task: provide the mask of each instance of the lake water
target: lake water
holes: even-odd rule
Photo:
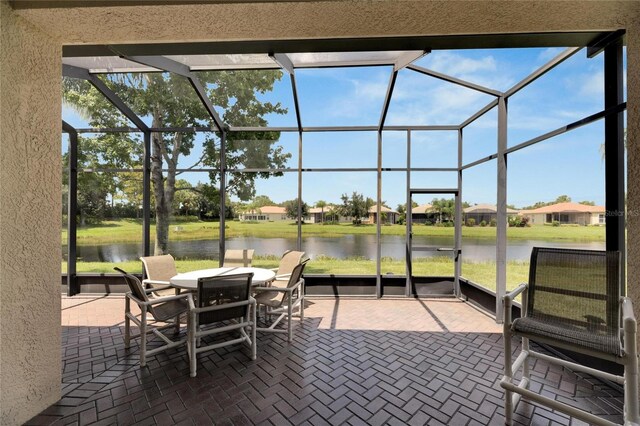
[[[339,237],[303,237],[303,250],[312,257],[323,255],[338,258],[342,258],[359,256],[371,259],[376,258],[376,235],[346,235]],[[142,255],[140,243],[123,243],[104,245],[77,245],[77,256],[86,262],[119,262],[136,259]],[[530,240],[508,240],[507,260],[528,260],[533,246],[549,247],[578,248],[604,250],[605,246],[604,242],[565,242]],[[280,255],[285,251],[296,247],[296,238],[228,238],[226,246],[231,249],[250,248],[254,249],[256,255]],[[198,259],[219,257],[218,240],[189,240],[170,242],[170,252],[177,258],[194,258]],[[462,246],[462,259],[474,261],[495,261],[495,243],[494,239],[464,238]],[[396,235],[382,235],[382,257],[405,259],[405,237]],[[414,236],[414,246],[452,247],[452,237],[436,237]],[[449,256],[442,252],[415,252],[413,257]],[[66,259],[66,246],[63,246],[63,255]]]

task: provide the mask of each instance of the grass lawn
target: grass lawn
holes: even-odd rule
[[[81,245],[95,245],[122,242],[141,242],[142,225],[140,220],[130,219],[107,220],[99,225],[78,227],[77,242]],[[533,226],[522,228],[509,228],[507,234],[509,239],[553,240],[576,241],[604,241],[606,228],[593,226]],[[297,238],[297,227],[294,223],[284,222],[254,223],[245,223],[237,221],[226,221],[226,237],[288,238]],[[173,223],[170,228],[170,240],[180,240],[219,239],[219,222],[205,222],[195,220],[180,220]],[[347,224],[324,225],[320,224],[303,224],[303,237],[315,236],[326,237],[339,237],[343,235],[364,234],[376,235],[376,225],[362,225],[358,226]],[[450,228],[420,225],[414,225],[413,230],[415,236],[453,236],[454,228]],[[462,228],[463,237],[474,238],[495,238],[496,228],[475,226]],[[405,235],[405,225],[385,225],[382,229],[382,235]],[[66,230],[62,230],[62,244],[66,243]],[[155,233],[155,225],[151,225],[151,236],[153,241]]]
[[[317,257],[308,263],[305,272],[309,274],[362,275],[375,275],[376,271],[375,261],[360,258],[344,259],[337,259],[329,257]],[[491,290],[495,290],[495,262],[463,262],[462,269],[462,276]],[[431,258],[414,260],[414,275],[423,276],[453,276],[453,261],[445,258]],[[115,273],[112,267],[117,266],[131,273],[142,273],[141,261],[128,261],[116,263],[96,262],[77,262],[77,273]],[[527,281],[529,267],[528,262],[508,262],[507,267],[507,281],[509,289],[515,288],[519,283]],[[200,269],[217,268],[218,260],[206,260],[176,260],[178,272],[184,272]],[[405,261],[396,259],[382,258],[382,274],[390,273],[405,276]],[[278,266],[279,258],[275,256],[255,256],[252,263],[254,267],[273,268]],[[66,262],[62,262],[62,273],[66,273]]]

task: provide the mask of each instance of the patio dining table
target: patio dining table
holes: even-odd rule
[[[276,273],[269,269],[250,267],[224,267],[217,268],[198,270],[188,272],[175,275],[170,280],[171,286],[181,289],[193,291],[197,290],[197,283],[199,278],[218,276],[224,276],[236,274],[253,273],[252,286],[261,286],[267,284],[275,279]]]

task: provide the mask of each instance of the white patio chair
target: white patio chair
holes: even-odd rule
[[[164,296],[170,296],[180,293],[176,289],[168,288],[170,284],[169,279],[178,274],[177,273],[174,257],[169,254],[165,255],[140,257],[140,259],[143,263],[146,277],[142,282],[146,288],[154,289],[154,294],[159,297]],[[157,287],[161,287],[165,290],[158,290]]]
[[[223,267],[251,267],[252,263],[252,258],[254,253],[254,249],[230,249],[226,250],[223,262]]]
[[[168,296],[156,298],[149,298],[148,294],[159,288],[149,289],[144,289],[139,279],[117,267],[113,268],[122,274],[129,287],[130,291],[126,293],[125,302],[125,333],[124,340],[126,350],[130,347],[130,339],[140,337],[140,366],[145,367],[147,358],[159,352],[185,344],[187,339],[173,341],[160,331],[175,325],[179,331],[180,316],[188,311],[187,294]],[[165,345],[147,351],[147,336],[151,332],[163,341]],[[131,336],[130,322],[132,321],[139,327],[139,335]],[[140,309],[140,318],[131,312],[131,301],[137,304]],[[156,322],[168,323],[162,326],[155,326]],[[150,319],[148,314],[152,315]]]
[[[277,287],[286,287],[289,282],[289,278],[296,265],[302,263],[305,256],[305,252],[288,250],[283,255],[280,261],[278,268],[271,269],[276,272],[275,278],[270,285]]]
[[[257,352],[256,339],[256,302],[251,295],[251,284],[253,273],[200,278],[198,282],[197,297],[197,307],[192,294],[188,294],[189,305],[188,344],[191,377],[195,377],[197,373],[197,354],[203,352],[240,343],[247,343],[251,350],[251,359],[255,360]],[[197,347],[203,337],[236,330],[240,333],[238,338]],[[205,326],[218,324],[224,322],[221,326],[206,328]]]
[[[292,317],[299,317],[302,322],[304,319],[304,279],[302,278],[306,261],[296,264],[289,276],[288,282],[286,287],[254,287],[253,289],[256,293],[255,298],[258,306],[265,305],[265,316],[267,319],[271,316],[279,316],[276,320],[272,322],[270,326],[266,328],[257,327],[258,331],[281,333],[287,333],[289,342],[291,342],[293,337],[292,324]],[[275,328],[285,317],[287,320],[287,330]],[[296,315],[293,312],[295,308],[299,308],[300,313]]]
[[[552,408],[589,423],[599,425],[612,425],[610,421],[529,390],[530,376],[528,361],[530,357],[557,364],[574,371],[586,373],[624,385],[624,424],[636,424],[640,422],[638,385],[637,326],[630,298],[620,297],[620,252],[543,248],[535,247],[531,256],[529,283],[520,286],[504,297],[504,327],[505,373],[500,385],[505,389],[505,415],[507,424],[511,424],[513,411],[521,397]],[[619,376],[534,351],[529,347],[530,340],[621,364],[624,368],[624,376]],[[513,299],[522,293],[522,317],[512,321],[511,316]],[[522,337],[522,351],[512,364],[512,336]],[[522,366],[522,378],[517,385],[514,381],[514,375]]]

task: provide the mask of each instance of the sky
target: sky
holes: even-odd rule
[[[604,122],[600,121],[508,155],[507,203],[521,208],[539,201],[553,201],[560,195],[569,195],[573,201],[591,201],[604,205],[604,165],[600,149],[604,139]],[[604,102],[603,55],[588,60],[582,50],[508,100],[508,146],[513,146],[602,110]],[[379,67],[296,69],[296,79],[303,126],[335,126],[376,125],[379,120],[392,68]],[[492,100],[492,96],[448,83],[404,68],[399,72],[386,122],[390,125],[458,125]],[[560,53],[562,48],[435,51],[416,61],[417,65],[494,89],[505,91]],[[303,134],[302,168],[377,168],[377,132],[324,132]],[[311,205],[320,200],[338,204],[341,194],[355,191],[376,199],[376,172],[346,172],[303,172],[303,200]],[[411,133],[411,167],[457,167],[457,135],[455,131],[422,131]],[[463,165],[497,152],[497,112],[495,108],[463,131]],[[496,202],[496,160],[463,171],[462,199],[471,204]],[[281,103],[289,112],[284,115],[273,114],[266,117],[270,126],[296,126],[291,85],[285,75],[275,86],[273,91],[259,96],[261,100]],[[267,195],[277,203],[297,197],[297,173],[286,173],[281,177],[257,181],[257,195]],[[406,132],[383,132],[383,168],[405,167],[407,160]],[[406,201],[406,172],[384,171],[381,198],[392,208]],[[457,185],[456,172],[413,172],[410,177],[411,188],[451,188]],[[282,133],[278,144],[292,156],[286,167],[296,168],[298,163],[298,134]],[[86,120],[65,105],[62,117],[76,127],[87,127]],[[181,159],[179,167],[188,167],[200,156],[201,148],[196,146],[190,156]],[[206,173],[191,172],[179,176],[193,183],[209,179]],[[421,203],[434,197],[426,196],[416,201]]]

